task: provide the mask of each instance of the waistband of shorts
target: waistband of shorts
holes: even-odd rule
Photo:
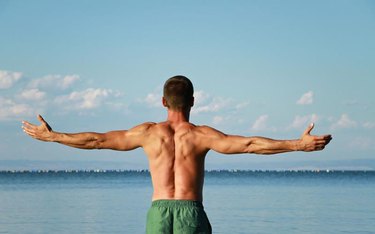
[[[152,207],[168,207],[172,208],[185,207],[194,207],[203,208],[203,205],[201,201],[185,200],[156,200],[152,202]]]

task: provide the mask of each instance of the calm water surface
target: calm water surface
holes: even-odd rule
[[[216,171],[206,173],[204,196],[204,204],[215,233],[375,233],[375,172],[288,172]],[[129,172],[6,172],[0,173],[0,233],[144,233],[146,213],[150,205],[152,189],[148,172],[129,171]]]

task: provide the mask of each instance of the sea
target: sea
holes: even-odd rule
[[[204,194],[204,205],[213,229],[213,233],[325,233],[375,233],[375,171],[255,171],[222,170],[218,171],[206,171]],[[151,202],[152,189],[149,172],[145,170],[133,171],[104,171],[100,170],[78,171],[50,171],[0,171],[0,233],[127,233],[132,234],[145,233],[146,214]]]

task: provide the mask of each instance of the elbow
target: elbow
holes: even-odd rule
[[[244,149],[246,149],[244,153],[251,154],[256,154],[261,155],[266,154],[265,150],[261,148],[259,144],[255,144],[257,143],[253,141],[250,141],[250,142],[246,144],[246,148]]]
[[[90,140],[90,144],[89,149],[95,149],[99,150],[104,148],[104,144],[105,142],[104,137],[100,136],[95,136],[91,139]]]
[[[97,139],[97,140],[93,142],[93,149],[99,150],[104,149],[105,149],[105,142],[103,140]]]

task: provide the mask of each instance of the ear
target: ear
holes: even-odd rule
[[[191,100],[190,106],[193,107],[194,105],[194,101],[195,101],[194,97],[192,97]]]
[[[164,107],[168,107],[167,101],[163,96],[162,98],[162,103]]]

